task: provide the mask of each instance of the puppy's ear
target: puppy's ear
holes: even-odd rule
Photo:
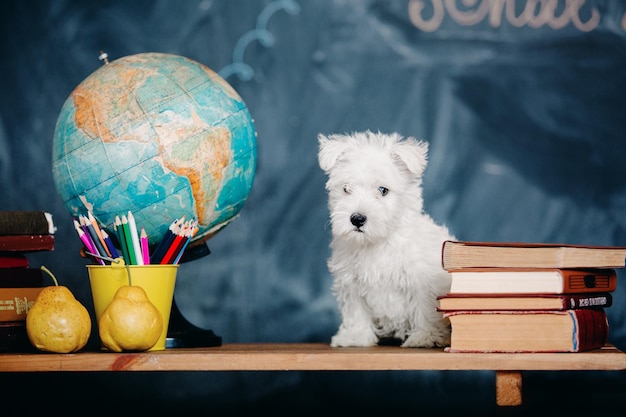
[[[318,162],[320,167],[324,172],[328,173],[336,163],[340,157],[345,152],[346,146],[345,141],[343,141],[339,135],[335,135],[325,136],[319,133],[318,138],[319,147],[318,154]]]
[[[428,144],[429,143],[409,137],[396,143],[393,150],[395,156],[405,164],[409,171],[417,175],[421,175],[425,169],[427,164]]]

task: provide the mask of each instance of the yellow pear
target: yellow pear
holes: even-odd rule
[[[160,312],[149,299],[144,289],[139,286],[126,285],[119,288],[116,292],[112,300],[102,314],[98,324],[101,343],[108,349],[115,352],[130,351],[144,351],[150,349],[157,343],[163,328],[163,320]]]
[[[43,288],[28,312],[26,318],[26,331],[31,344],[39,350],[58,353],[66,353],[75,352],[81,349],[87,344],[91,331],[91,320],[87,309],[78,301],[67,287],[59,285],[54,277],[55,285]]]

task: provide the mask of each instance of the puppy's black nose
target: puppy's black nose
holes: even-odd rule
[[[365,224],[367,217],[359,213],[355,213],[350,216],[350,220],[353,225],[358,228],[362,227]]]

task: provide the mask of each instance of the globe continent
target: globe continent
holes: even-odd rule
[[[121,58],[105,64],[79,84],[64,103],[58,118],[53,138],[52,165],[55,186],[67,209],[74,217],[90,211],[109,232],[113,231],[116,217],[132,212],[138,227],[146,230],[151,245],[159,244],[173,220],[183,217],[197,220],[199,229],[192,241],[203,241],[211,237],[236,217],[247,199],[255,176],[257,156],[256,133],[250,113],[239,95],[224,79],[207,67],[186,57],[159,53],[142,53]]]

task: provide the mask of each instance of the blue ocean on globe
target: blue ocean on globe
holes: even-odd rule
[[[99,223],[110,232],[114,231],[115,218],[132,211],[138,228],[144,227],[151,245],[158,245],[173,221],[182,217],[197,220],[199,229],[192,242],[205,241],[219,231],[237,216],[247,199],[254,180],[257,161],[257,137],[252,117],[240,96],[222,77],[204,65],[183,56],[159,53],[140,53],[105,63],[78,85],[65,102],[59,114],[53,138],[52,167],[55,186],[67,209],[74,217],[91,211]]]

